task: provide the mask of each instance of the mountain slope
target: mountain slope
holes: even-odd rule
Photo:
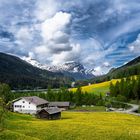
[[[64,74],[66,76],[72,77],[76,80],[90,79],[91,78],[95,77],[94,72],[95,74],[95,70],[94,69],[90,69],[90,70],[85,69],[83,65],[77,62],[72,61],[64,63],[65,64],[60,64],[56,66],[57,65],[52,66],[49,66],[45,64],[46,65],[41,64],[37,61],[36,60],[29,57],[25,57],[22,59],[36,67],[41,68],[39,69],[47,70],[51,72],[58,72],[58,73],[60,72]]]
[[[115,69],[113,69],[106,75],[109,76],[111,78],[119,78],[135,75],[139,75],[140,73],[140,56],[130,61],[124,65]]]
[[[10,55],[2,53],[0,53],[0,82],[3,82],[8,84],[14,89],[20,88],[18,89],[29,88],[27,89],[38,87],[43,88],[47,88],[48,85],[52,85],[51,86],[56,88],[58,87],[69,83],[71,79],[67,77],[64,77],[64,75],[60,73],[54,73],[44,70],[37,68],[15,56]]]
[[[76,82],[76,85],[82,85],[80,86],[87,85],[89,83],[98,83],[111,80],[112,79],[116,79],[120,78],[127,77],[135,75],[140,75],[140,56],[136,58],[124,65],[120,67],[116,68],[113,68],[109,71],[110,72],[104,75],[93,78],[89,80],[80,81]]]

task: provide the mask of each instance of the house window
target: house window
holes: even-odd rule
[[[29,107],[30,109],[30,106]]]
[[[17,107],[21,108],[23,106],[19,105],[15,105],[14,107],[16,108]]]
[[[22,107],[25,108],[25,106]]]
[[[25,103],[25,101],[22,102]]]
[[[30,102],[29,103],[30,105]]]

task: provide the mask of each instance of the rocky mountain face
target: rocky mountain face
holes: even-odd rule
[[[75,80],[79,80],[88,79],[95,77],[94,72],[95,74],[95,70],[93,69],[85,69],[83,65],[77,62],[72,61],[64,63],[65,64],[61,64],[56,66],[49,66],[45,64],[46,65],[41,64],[37,61],[34,59],[32,59],[28,57],[25,57],[22,59],[36,67],[41,68],[39,69],[47,70],[51,72],[60,72],[64,74],[65,76],[69,76],[75,79]]]

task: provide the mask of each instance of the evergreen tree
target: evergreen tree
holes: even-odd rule
[[[13,94],[11,92],[9,85],[5,84],[0,84],[0,96],[6,104],[7,103],[13,98],[13,96],[12,98]]]
[[[75,93],[75,102],[77,105],[81,105],[82,97],[82,92],[81,87],[78,87]]]

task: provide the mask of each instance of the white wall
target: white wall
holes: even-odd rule
[[[23,98],[13,103],[13,106],[14,112],[26,113],[35,114],[37,110],[36,104],[35,106],[33,103],[29,103],[29,101],[27,101]],[[14,107],[18,105],[18,106],[22,106],[20,107]]]

